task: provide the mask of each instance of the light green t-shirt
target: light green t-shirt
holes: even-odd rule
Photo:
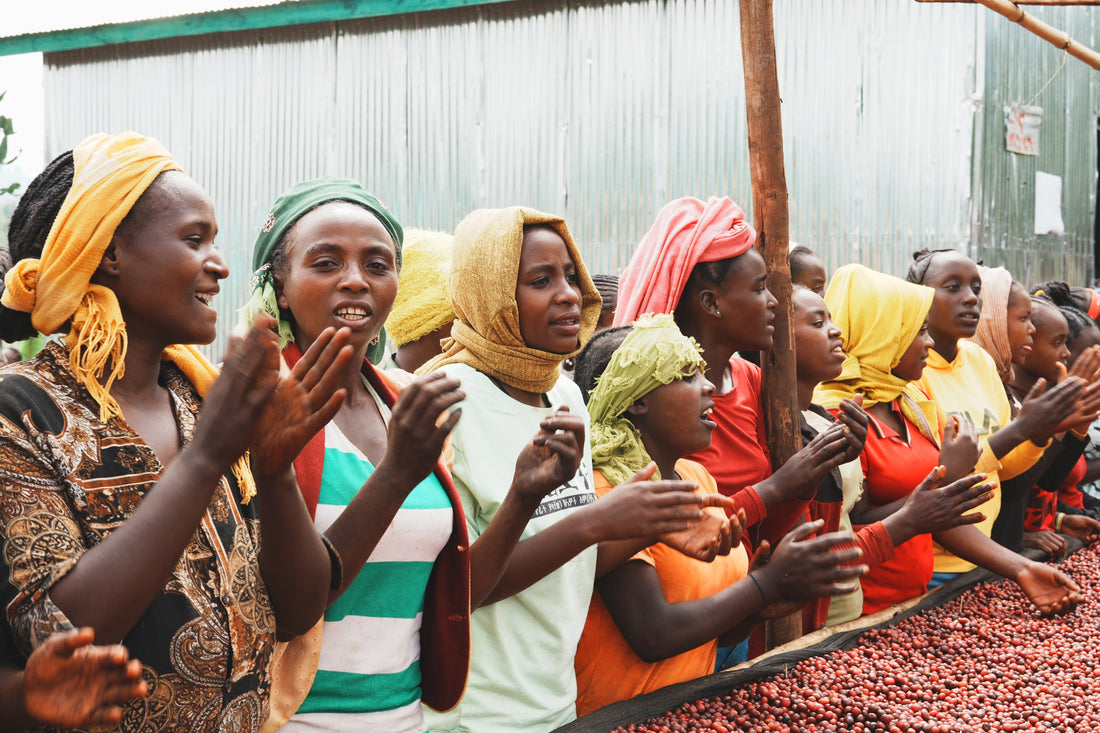
[[[429,729],[435,733],[544,733],[576,718],[574,658],[594,586],[596,547],[590,547],[557,570],[517,595],[478,609],[471,615],[471,661],[468,685],[460,704],[451,712],[439,713],[424,708]],[[467,398],[460,404],[463,414],[451,436],[455,459],[452,475],[465,511],[471,543],[485,530],[510,488],[517,456],[539,429],[539,423],[561,405],[568,405],[571,412],[584,418],[587,435],[589,418],[578,388],[564,376],[547,395],[550,407],[531,407],[512,399],[481,373],[461,363],[444,366],[443,371],[459,380]],[[573,479],[548,494],[522,534],[523,540],[549,527],[575,510],[596,500],[587,440],[581,465]]]

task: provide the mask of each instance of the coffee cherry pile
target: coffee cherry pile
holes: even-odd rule
[[[719,733],[775,731],[869,733],[958,733],[968,731],[1100,731],[1100,659],[1096,645],[1100,635],[1100,602],[1092,600],[1100,590],[1100,553],[1095,547],[1081,550],[1059,566],[1080,585],[1086,599],[1074,612],[1062,617],[1042,618],[1013,581],[1003,581],[977,586],[943,605],[906,619],[893,628],[873,629],[862,635],[856,648],[805,660],[790,668],[786,674],[750,682],[728,694],[684,704],[662,716],[617,729],[611,733],[714,731]]]

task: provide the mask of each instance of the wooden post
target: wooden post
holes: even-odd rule
[[[754,222],[768,270],[768,286],[778,301],[773,348],[763,359],[763,389],[768,441],[774,470],[801,449],[792,320],[791,285],[788,255],[789,239],[788,195],[785,177],[780,100],[777,74],[772,0],[740,0],[740,17]],[[770,649],[802,636],[801,613],[770,621],[765,628],[765,644]]]

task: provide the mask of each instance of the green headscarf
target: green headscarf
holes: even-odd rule
[[[637,428],[622,415],[632,405],[656,388],[687,376],[705,367],[702,350],[695,340],[682,334],[669,313],[639,317],[623,342],[614,353],[605,371],[597,380],[588,404],[591,420],[591,444],[594,469],[599,470],[613,487],[621,484],[651,462]]]
[[[250,284],[250,297],[244,308],[244,319],[249,326],[262,314],[269,314],[279,322],[280,349],[293,340],[293,333],[278,306],[271,260],[276,248],[289,230],[301,217],[323,204],[338,201],[345,201],[361,205],[377,217],[390,235],[395,245],[397,264],[400,268],[404,229],[383,202],[369,192],[356,180],[330,177],[323,177],[296,184],[277,198],[261,229],[253,249],[253,274]],[[385,330],[380,335],[378,344],[368,350],[367,357],[376,364],[385,353]]]

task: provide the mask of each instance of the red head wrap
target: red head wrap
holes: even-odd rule
[[[620,280],[615,325],[629,324],[645,313],[672,313],[677,305],[692,269],[700,262],[711,262],[739,256],[752,247],[756,239],[756,232],[745,220],[744,212],[728,197],[711,197],[705,202],[689,196],[670,202],[661,209],[653,225],[643,238]]]

